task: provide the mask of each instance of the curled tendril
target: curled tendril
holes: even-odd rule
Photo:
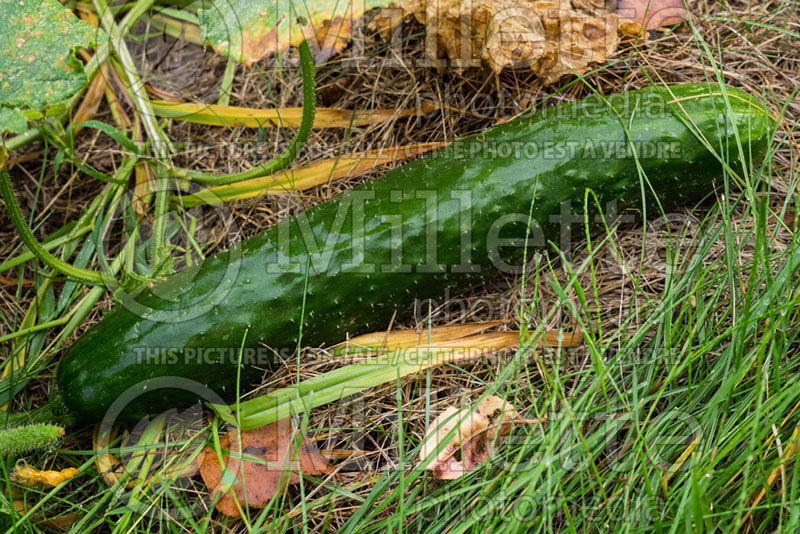
[[[185,169],[178,169],[176,175],[199,183],[213,185],[224,185],[271,174],[285,168],[295,159],[298,152],[306,142],[310,134],[314,121],[316,109],[315,99],[316,100],[313,57],[308,42],[303,40],[298,47],[303,83],[303,102],[301,123],[294,137],[285,151],[273,159],[259,166],[244,172],[220,175]]]

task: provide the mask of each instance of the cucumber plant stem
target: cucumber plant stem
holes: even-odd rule
[[[42,248],[48,251],[57,248],[78,238],[93,230],[93,224],[87,224],[76,229],[58,238],[47,241],[41,244]],[[34,258],[36,256],[29,251],[22,252],[16,256],[0,263],[0,273],[4,272]]]
[[[104,285],[104,276],[98,272],[73,266],[50,254],[35,238],[26,222],[14,195],[9,176],[6,170],[2,169],[0,173],[0,190],[13,225],[24,243],[32,253],[44,263],[55,270],[77,280],[94,285]]]
[[[309,137],[314,121],[316,109],[314,104],[316,100],[313,57],[308,42],[303,40],[298,47],[303,83],[303,112],[299,128],[286,150],[275,158],[255,168],[242,172],[222,175],[184,169],[176,169],[176,176],[204,184],[213,185],[224,185],[268,175],[278,171],[286,167],[295,159],[297,154]]]
[[[124,41],[124,37],[142,13],[152,6],[155,0],[141,0],[135,5],[136,9],[129,12],[119,25],[115,23],[113,14],[109,11],[106,0],[94,0],[93,3],[98,14],[101,24],[108,34],[113,48],[123,67],[123,79],[126,83],[133,104],[139,114],[145,129],[151,140],[153,149],[157,157],[163,159],[168,156],[164,136],[157,124],[151,104],[144,90],[144,85],[138,72],[134,61]]]
[[[102,25],[109,35],[115,52],[123,67],[123,76],[132,100],[144,127],[156,157],[161,161],[169,159],[169,150],[170,144],[157,122],[150,102],[135,64],[123,38],[141,14],[153,5],[154,0],[139,0],[131,11],[127,14],[119,25],[115,23],[113,14],[107,9],[107,0],[92,0]],[[166,234],[166,214],[169,208],[170,193],[168,187],[162,186],[156,190],[155,199],[152,244],[152,272],[160,272],[169,255]],[[165,180],[163,170],[159,170],[158,174]]]
[[[229,105],[232,88],[236,67],[236,61],[229,57],[225,69],[223,76],[218,99],[217,104],[226,106]]]
[[[65,324],[69,321],[70,315],[68,314],[63,317],[35,325],[6,335],[0,336],[0,343],[1,343],[36,332]]]

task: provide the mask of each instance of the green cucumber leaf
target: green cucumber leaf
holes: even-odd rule
[[[27,128],[27,119],[25,114],[20,110],[12,108],[0,107],[0,132],[24,133]]]
[[[49,114],[49,108],[66,100],[82,89],[88,81],[82,65],[75,56],[75,50],[101,44],[107,39],[103,31],[80,20],[56,0],[14,0],[0,2],[0,18],[5,26],[0,34],[0,131],[19,132],[25,129],[25,119]]]

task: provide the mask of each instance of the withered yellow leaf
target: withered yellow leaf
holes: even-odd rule
[[[276,126],[285,127],[298,127],[302,119],[302,107],[294,107],[261,109],[190,102],[178,102],[162,100],[153,100],[151,104],[156,115],[166,118],[172,118],[194,123],[226,127],[247,127],[256,128]],[[317,108],[313,127],[318,129],[329,128],[344,128],[377,124],[400,118],[430,113],[437,108],[432,102],[423,102],[419,106],[403,109],[382,109],[358,111],[335,108]]]
[[[375,167],[441,148],[449,143],[443,142],[430,142],[361,152],[323,159],[307,165],[279,172],[266,176],[202,190],[196,194],[172,198],[184,206],[193,206],[201,204],[210,204],[304,190],[342,178],[362,175]]]

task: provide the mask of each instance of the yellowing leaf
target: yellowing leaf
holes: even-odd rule
[[[503,321],[488,321],[482,322],[440,326],[429,329],[415,330],[382,331],[361,335],[350,339],[334,349],[334,354],[351,354],[361,352],[365,350],[377,350],[390,352],[395,350],[407,348],[418,345],[434,344],[452,341],[483,332],[500,325]]]
[[[278,109],[259,109],[199,103],[173,102],[154,100],[152,104],[154,112],[159,116],[195,123],[227,127],[250,127],[254,128],[275,126],[288,127],[299,127],[302,117],[302,107],[290,107]],[[369,111],[356,111],[334,108],[317,108],[313,128],[343,128],[378,124],[394,119],[429,113],[435,109],[434,103],[426,102],[419,106],[407,109],[381,109]]]
[[[334,354],[356,354],[366,352],[388,352],[417,347],[428,347],[491,348],[495,350],[519,346],[521,331],[509,331],[485,333],[488,329],[501,325],[502,321],[481,322],[439,326],[419,331],[415,330],[403,330],[388,332],[375,332],[355,337],[334,349]],[[538,345],[547,346],[575,347],[582,338],[580,331],[565,333],[558,331],[547,331],[538,340]]]
[[[352,36],[352,24],[350,18],[337,16],[332,20],[326,20],[316,31],[316,38],[317,48],[314,58],[316,63],[321,63],[333,56],[342,52],[349,43]]]
[[[301,191],[345,177],[357,176],[365,173],[380,165],[403,159],[446,146],[446,141],[367,151],[334,158],[324,159],[308,165],[280,172],[267,176],[203,190],[195,194],[181,197],[174,197],[173,201],[188,207],[203,204],[214,204],[222,202],[284,193],[292,191]]]

